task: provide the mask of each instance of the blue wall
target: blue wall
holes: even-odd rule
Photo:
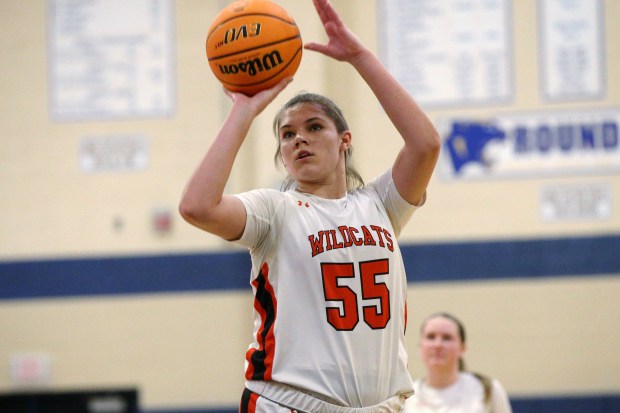
[[[120,257],[110,257],[0,262],[0,300],[101,295],[163,293],[249,289],[250,258],[246,251],[239,252]],[[401,246],[409,282],[427,282],[575,276],[594,276],[602,274],[620,274],[620,236],[600,236],[596,237],[565,238],[513,241],[500,241],[426,244]]]

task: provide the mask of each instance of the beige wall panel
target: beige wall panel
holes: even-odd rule
[[[10,383],[9,362],[11,355],[29,353],[50,355],[52,362],[52,389],[135,386],[139,389],[142,406],[197,406],[230,404],[239,399],[243,385],[245,351],[250,341],[252,324],[251,313],[252,298],[249,292],[218,294],[194,294],[32,301],[16,303],[8,302],[0,303],[0,329],[3,333],[0,351],[0,390],[4,391],[25,389]]]

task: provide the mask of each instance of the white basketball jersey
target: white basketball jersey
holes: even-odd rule
[[[305,389],[323,396],[336,403],[351,407],[362,407],[377,404],[396,394],[411,394],[414,388],[408,369],[404,337],[406,318],[407,283],[401,255],[396,238],[416,208],[400,197],[392,180],[390,170],[363,188],[352,192],[342,199],[325,199],[293,190],[282,192],[270,189],[255,190],[238,195],[246,207],[247,224],[239,243],[250,248],[252,263],[251,282],[254,294],[254,340],[246,354],[246,380],[272,380]]]

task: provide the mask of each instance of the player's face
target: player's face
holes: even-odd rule
[[[428,368],[439,368],[452,369],[458,366],[458,361],[464,352],[465,347],[460,338],[457,325],[451,320],[441,317],[436,317],[427,321],[421,336],[421,354],[424,362]]]
[[[350,144],[350,132],[339,134],[333,121],[317,105],[310,103],[302,103],[289,109],[283,114],[278,133],[281,156],[288,173],[300,183],[323,184],[329,184],[345,176],[345,168],[344,153]]]

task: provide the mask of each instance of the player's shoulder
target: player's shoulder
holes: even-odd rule
[[[399,194],[395,186],[392,178],[391,169],[388,169],[370,181],[365,185],[349,193],[351,197],[372,202],[373,203],[381,208],[390,208],[393,206],[399,206],[402,202],[406,203]]]
[[[377,197],[382,200],[387,198],[391,193],[395,191],[391,168],[386,170],[368,182],[363,186],[352,192],[358,192],[361,194],[365,194],[366,196]]]
[[[464,371],[459,373],[460,379],[466,388],[474,390],[481,390],[483,387],[482,381],[473,373],[468,371]]]
[[[285,193],[275,189],[271,188],[257,188],[259,189],[254,189],[244,192],[236,194],[235,196],[243,200],[254,201],[254,202],[261,201],[276,201],[283,198]]]

